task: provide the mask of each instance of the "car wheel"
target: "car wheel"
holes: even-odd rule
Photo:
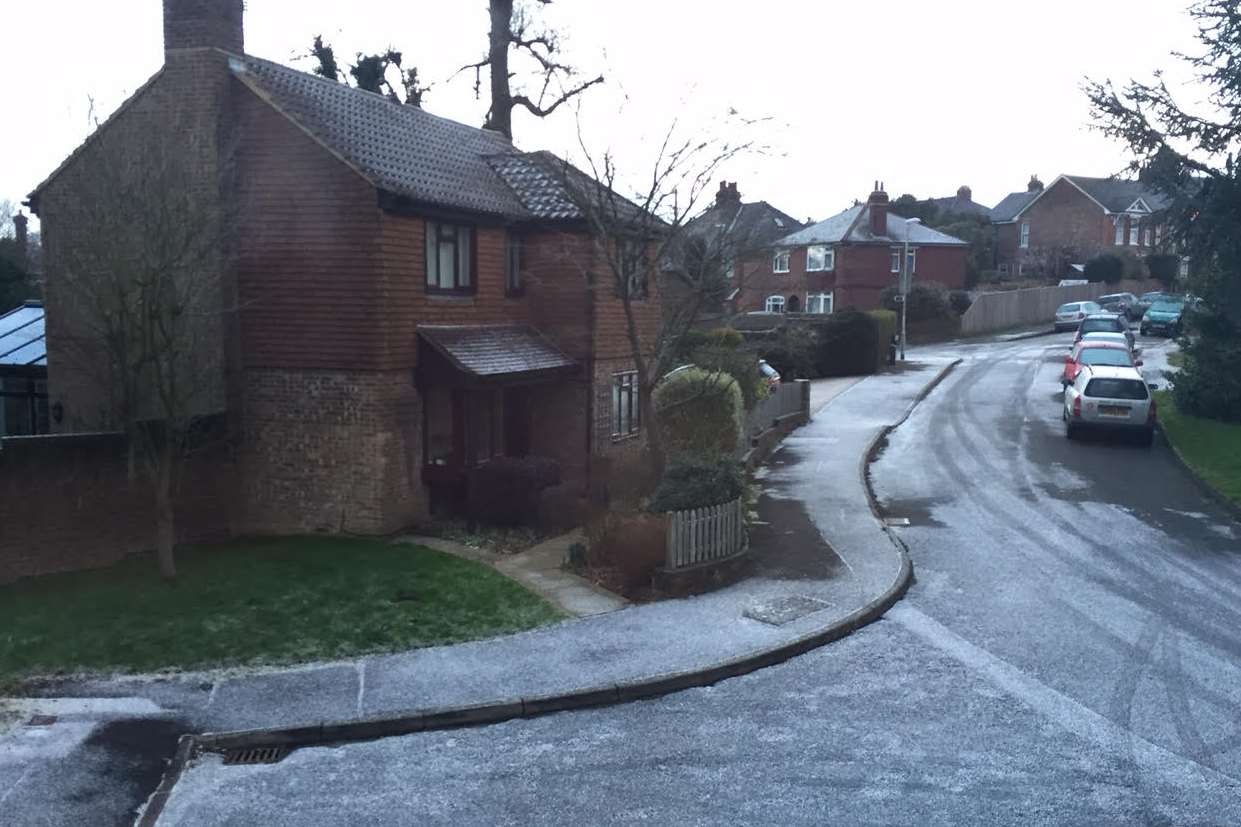
[[[1149,335],[1149,329],[1145,327],[1141,327],[1139,330],[1140,334],[1141,335],[1145,336]]]

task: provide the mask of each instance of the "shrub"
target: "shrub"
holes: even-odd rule
[[[973,298],[969,292],[964,290],[955,290],[950,292],[949,297],[949,305],[953,313],[959,316],[964,315],[973,302]]]
[[[1103,253],[1088,260],[1085,265],[1084,274],[1087,280],[1093,282],[1103,282],[1109,284],[1116,284],[1122,279],[1125,269],[1125,263],[1120,257],[1110,253]]]
[[[757,365],[758,358],[753,351],[720,344],[707,344],[698,348],[693,352],[691,360],[693,364],[711,371],[721,371],[729,375],[737,384],[741,391],[743,404],[746,410],[751,410],[757,402],[766,397],[768,390],[766,382],[760,374]],[[740,339],[740,334],[730,330],[734,334]],[[715,337],[718,341],[724,337]]]
[[[934,282],[916,282],[912,286],[907,298],[907,321],[916,322],[945,317],[951,313],[947,290],[941,285]],[[899,290],[898,286],[893,285],[883,290],[880,295],[880,302],[882,306],[896,313],[900,313],[900,305],[896,300]]]
[[[734,350],[744,346],[744,337],[740,332],[730,327],[725,327],[707,330],[696,328],[691,328],[684,333],[680,340],[676,351],[678,360],[682,362],[692,361],[692,354],[700,348],[709,347],[716,347]]]
[[[1146,257],[1145,262],[1150,277],[1158,281],[1166,288],[1171,289],[1175,284],[1178,277],[1179,267],[1179,259],[1176,255],[1168,254],[1153,254]]]
[[[592,576],[604,581],[605,585],[618,590],[627,596],[632,596],[650,585],[656,569],[665,563],[666,554],[667,520],[660,515],[644,512],[609,510],[595,515],[585,528],[589,544],[586,557]]]
[[[651,498],[647,509],[658,512],[684,510],[722,504],[736,499],[744,492],[745,480],[740,463],[730,460],[708,463],[682,460],[669,466]]]
[[[817,378],[818,374],[815,367],[816,334],[813,328],[799,324],[784,325],[775,335],[762,341],[756,348],[760,358],[765,360],[780,373],[784,381],[800,378],[804,379]]]
[[[876,355],[877,365],[881,366],[886,363],[889,345],[898,330],[898,316],[894,311],[880,309],[867,311],[868,315],[873,318],[878,326],[878,351]]]
[[[560,482],[560,471],[558,463],[549,457],[530,456],[521,458],[511,457],[498,457],[470,471],[467,481],[467,507],[471,518],[497,525],[532,525],[538,520],[540,492]]]
[[[738,446],[742,430],[742,393],[736,381],[726,372],[693,367],[670,374],[654,390],[654,405],[667,456],[671,459],[688,458],[711,461],[723,456],[731,456]]]
[[[816,326],[815,371],[821,377],[873,374],[877,369],[880,347],[878,322],[874,318],[854,309],[845,309],[829,315],[826,320]]]
[[[1241,332],[1224,317],[1208,311],[1193,314],[1198,335],[1181,341],[1184,357],[1183,368],[1173,376],[1173,393],[1177,409],[1184,413],[1231,422],[1241,422],[1241,372],[1235,368],[1241,358]]]

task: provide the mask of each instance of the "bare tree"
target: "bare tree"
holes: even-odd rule
[[[96,426],[123,430],[129,439],[131,475],[151,484],[155,516],[154,537],[161,576],[175,578],[174,485],[187,455],[202,443],[208,427],[225,409],[224,346],[231,291],[225,277],[230,268],[234,221],[229,198],[232,155],[200,130],[164,124],[160,127],[110,132],[97,136],[96,155],[78,163],[59,186],[66,195],[49,204],[58,232],[54,263],[48,281],[50,335],[58,376],[76,392],[79,424],[92,416]]]
[[[591,290],[609,290],[621,304],[630,354],[637,373],[642,421],[647,423],[648,448],[654,472],[662,473],[666,457],[655,414],[653,389],[681,352],[685,336],[708,310],[718,310],[730,285],[729,274],[733,258],[725,227],[690,227],[692,219],[701,211],[705,194],[724,165],[740,155],[762,150],[753,139],[732,140],[688,134],[675,122],[666,130],[651,169],[638,179],[646,182],[630,199],[621,194],[622,173],[611,151],[593,155],[578,135],[588,172],[584,174],[566,163],[562,168],[563,179],[587,222],[598,270],[587,273]]]
[[[577,69],[560,61],[560,44],[557,35],[548,29],[535,29],[530,4],[517,0],[489,0],[490,31],[488,52],[482,60],[464,66],[460,71],[475,70],[475,95],[481,95],[481,70],[489,67],[490,77],[490,106],[483,126],[512,138],[512,110],[519,106],[540,118],[548,116],[563,104],[604,80],[602,74],[586,81],[575,82]],[[510,57],[515,53],[530,58],[537,67],[534,74],[538,76],[539,90],[533,94],[521,90],[514,94],[512,83],[516,73],[510,69]],[[549,6],[552,0],[532,0],[540,6]]]

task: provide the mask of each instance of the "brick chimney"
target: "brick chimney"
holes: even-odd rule
[[[889,200],[888,194],[884,191],[882,182],[876,180],[874,189],[868,198],[867,205],[869,212],[871,233],[875,236],[885,236],[887,232],[887,219]]]
[[[1028,183],[1027,190],[1029,192],[1039,192],[1043,190],[1044,186],[1040,179],[1036,175],[1032,175]]]
[[[739,206],[741,202],[740,196],[736,182],[721,181],[716,198],[716,207]]]
[[[19,261],[23,267],[27,267],[29,262],[28,247],[28,233],[27,231],[28,219],[24,214],[19,213],[12,218],[15,230],[16,253]]]
[[[244,0],[163,0],[165,53],[182,49],[214,47],[237,54],[244,53],[243,22]]]
[[[961,185],[957,191],[957,198],[964,201],[972,201],[972,191],[970,187],[966,185]]]

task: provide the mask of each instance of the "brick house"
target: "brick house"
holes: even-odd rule
[[[878,308],[880,291],[897,282],[906,241],[915,280],[935,282],[953,290],[964,287],[968,243],[916,223],[910,223],[890,212],[888,195],[878,183],[867,200],[824,220],[776,239],[765,252],[749,257],[746,267],[747,279],[736,302],[740,311],[828,313],[839,307]]]
[[[1161,212],[1167,205],[1167,199],[1141,181],[1061,175],[1045,187],[1036,176],[1031,178],[1026,191],[1008,194],[992,211],[992,223],[996,233],[996,267],[1001,275],[1040,275],[1057,278],[1074,275],[1092,257],[1107,252],[1144,257],[1153,253],[1168,251]]]
[[[580,174],[546,152],[523,153],[504,137],[243,53],[243,0],[163,0],[166,64],[29,197],[44,229],[48,319],[54,322],[71,298],[58,293],[58,267],[69,266],[66,250],[85,241],[62,217],[80,176],[109,161],[110,144],[135,130],[188,128],[201,190],[237,208],[236,252],[224,265],[222,305],[239,307],[219,329],[220,371],[201,380],[220,383],[221,407],[235,436],[236,501],[231,518],[232,533],[337,530],[384,534],[426,518],[435,501],[460,491],[470,469],[498,455],[543,455],[558,459],[564,479],[581,486],[640,452],[643,442],[637,388],[621,303],[612,290],[591,286],[593,279],[610,279],[596,259],[595,243],[568,187]],[[58,328],[48,327],[49,397],[63,417],[52,427],[62,433],[108,426],[91,417],[99,406],[58,353]],[[660,323],[658,295],[635,303],[640,330],[649,337]]]

